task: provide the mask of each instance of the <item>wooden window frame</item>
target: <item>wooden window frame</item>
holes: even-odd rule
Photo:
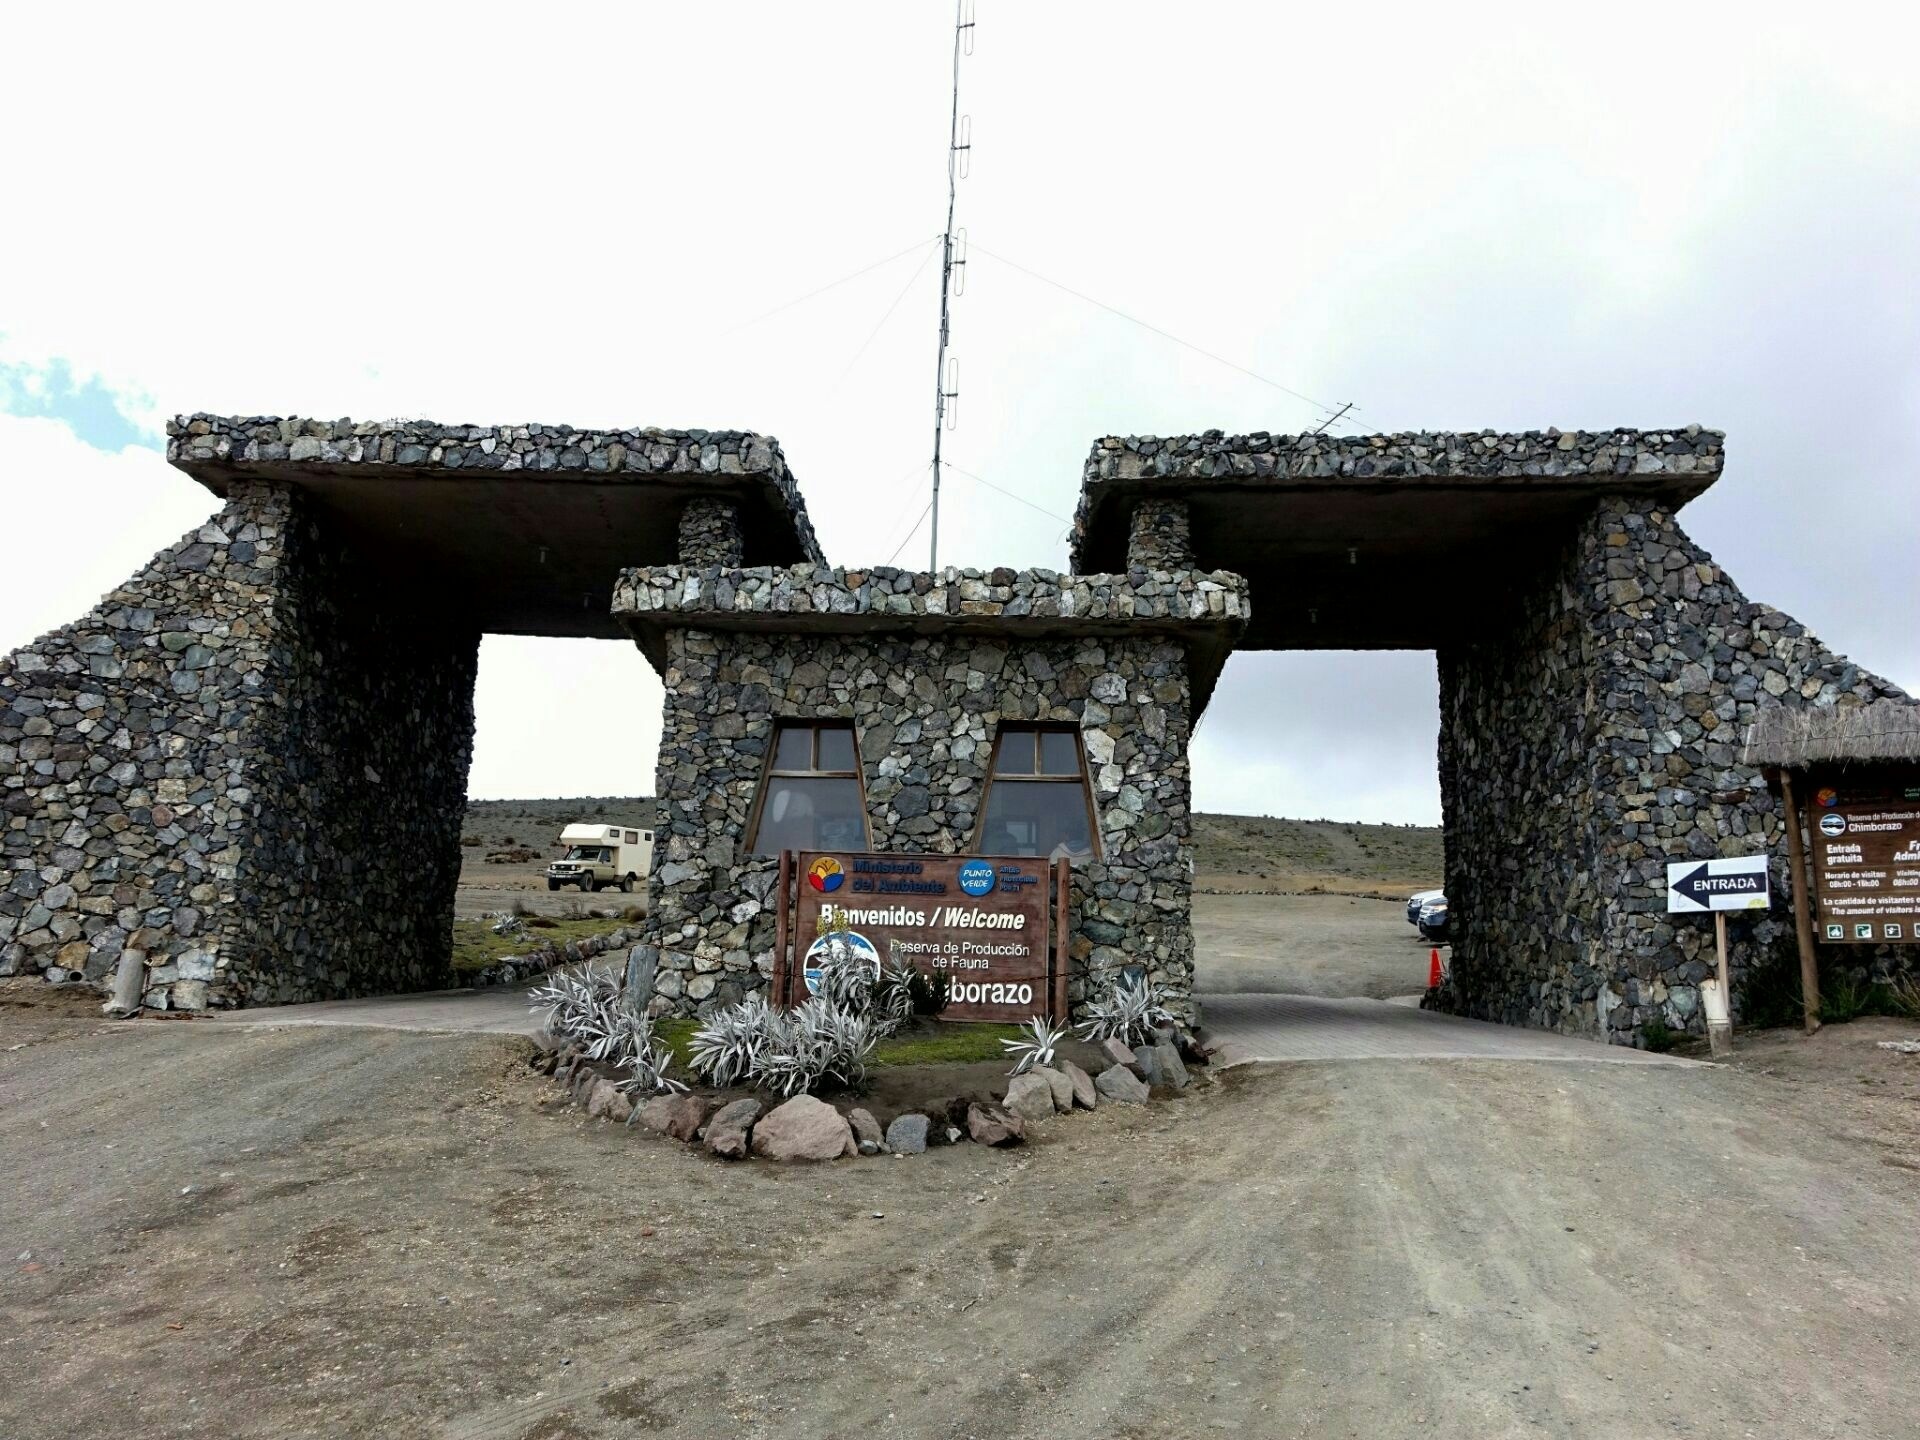
[[[1045,783],[1078,784],[1087,813],[1089,850],[1069,858],[1099,861],[1103,858],[1098,814],[1081,726],[1072,722],[1026,721],[1013,720],[997,723],[972,844],[968,853],[986,854],[982,847],[993,786],[1002,779],[1015,783]],[[1038,736],[1044,733],[1063,733],[1073,736],[1078,771],[1072,775],[1020,774],[1000,775],[998,765],[1003,746],[1010,733],[1033,737],[1036,768],[1040,762],[1040,744]]]
[[[760,778],[748,819],[745,847],[748,855],[765,857],[759,846],[759,828],[771,783],[777,779],[853,779],[858,793],[865,854],[873,851],[871,821],[865,789],[859,733],[852,720],[837,718],[777,717],[774,722]],[[845,729],[850,736],[853,747],[854,766],[852,770],[796,770],[775,768],[782,731],[800,728],[811,731],[809,761],[817,767],[819,760],[819,736],[822,729]]]

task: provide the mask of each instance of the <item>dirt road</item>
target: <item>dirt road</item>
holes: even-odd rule
[[[1427,987],[1429,947],[1405,919],[1405,903],[1338,895],[1236,895],[1202,894],[1193,897],[1197,989],[1204,993],[1288,993],[1315,996],[1385,998],[1416,993]]]
[[[1787,1048],[1746,1070],[1461,1063],[1298,1065],[1233,1076],[1192,1098],[1056,1122],[1022,1153],[968,1147],[801,1171],[733,1167],[566,1112],[543,1112],[514,1040],[365,1031],[263,1031],[174,1021],[119,1025],[0,1012],[0,1434],[235,1437],[988,1436],[1702,1436],[1911,1435],[1920,1404],[1918,1065],[1867,1047],[1814,1074]]]

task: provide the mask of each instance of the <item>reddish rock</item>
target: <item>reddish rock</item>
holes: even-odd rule
[[[657,1095],[640,1104],[635,1117],[646,1128],[682,1141],[694,1141],[714,1108],[715,1102],[703,1096],[681,1093]]]
[[[1093,1080],[1087,1072],[1070,1061],[1062,1059],[1055,1062],[1069,1084],[1073,1103],[1081,1108],[1091,1110],[1096,1106],[1096,1092]]]
[[[859,1153],[848,1121],[831,1106],[811,1096],[801,1095],[782,1103],[754,1125],[751,1142],[752,1154],[777,1161],[825,1161]]]
[[[751,1130],[764,1109],[759,1101],[750,1098],[733,1101],[712,1115],[706,1126],[705,1143],[712,1153],[724,1159],[743,1159],[749,1154]]]
[[[971,1139],[977,1143],[990,1146],[1009,1146],[1023,1143],[1026,1126],[1021,1118],[1002,1106],[989,1102],[976,1102],[969,1105],[967,1113],[967,1131]]]
[[[614,1099],[620,1095],[613,1081],[603,1077],[593,1083],[588,1093],[587,1111],[590,1118],[601,1118],[606,1116]]]

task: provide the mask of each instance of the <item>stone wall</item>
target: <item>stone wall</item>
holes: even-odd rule
[[[1792,618],[1749,600],[1660,504],[1620,497],[1599,503],[1551,564],[1517,587],[1507,628],[1440,651],[1441,710],[1440,770],[1446,819],[1447,891],[1459,927],[1448,985],[1436,1003],[1460,1013],[1631,1042],[1656,1017],[1675,1029],[1702,1029],[1697,983],[1713,973],[1712,921],[1665,913],[1666,861],[1771,851],[1778,904],[1764,917],[1730,916],[1736,1018],[1747,975],[1758,965],[1789,956],[1794,946],[1782,818],[1758,771],[1740,764],[1741,736],[1761,706],[1857,704],[1902,692],[1827,650]],[[1834,953],[1827,960],[1886,971],[1914,964],[1913,946]]]
[[[128,949],[147,962],[147,1003],[186,1009],[417,988],[445,980],[478,636],[416,612],[385,613],[370,603],[379,577],[364,577],[285,486],[237,482],[224,509],[77,621],[0,660],[0,971],[106,982]]]
[[[688,501],[681,515],[678,526],[677,557],[682,564],[734,567],[741,564],[744,557],[744,538],[738,504],[720,497],[696,496]]]
[[[1190,1012],[1189,674],[1186,648],[1168,637],[1013,638],[949,634],[770,634],[673,627],[664,631],[666,703],[656,788],[658,809],[646,933],[659,952],[655,1010],[689,1013],[728,1003],[767,984],[773,965],[775,858],[747,855],[747,827],[777,719],[846,718],[854,723],[862,766],[874,850],[958,853],[971,850],[996,728],[1002,719],[1070,721],[1079,724],[1088,756],[1103,849],[1097,859],[1075,863],[1070,998],[1076,1004],[1115,967],[1142,962]],[[651,577],[642,571],[627,593],[644,593]]]
[[[1130,517],[1127,561],[1129,568],[1189,570],[1194,564],[1189,507],[1184,502],[1147,497],[1135,506]]]

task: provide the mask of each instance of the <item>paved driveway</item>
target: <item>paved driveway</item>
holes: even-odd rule
[[[1691,1066],[1698,1062],[1546,1032],[1438,1014],[1418,1009],[1414,999],[1389,1001],[1353,998],[1335,999],[1289,994],[1227,994],[1202,996],[1203,1018],[1209,1036],[1224,1048],[1226,1065],[1265,1061],[1424,1059],[1507,1059]]]
[[[475,990],[465,989],[253,1008],[215,1013],[214,1019],[220,1024],[240,1027],[351,1026],[439,1033],[535,1034],[537,1026],[528,1006],[527,988],[515,986]]]

